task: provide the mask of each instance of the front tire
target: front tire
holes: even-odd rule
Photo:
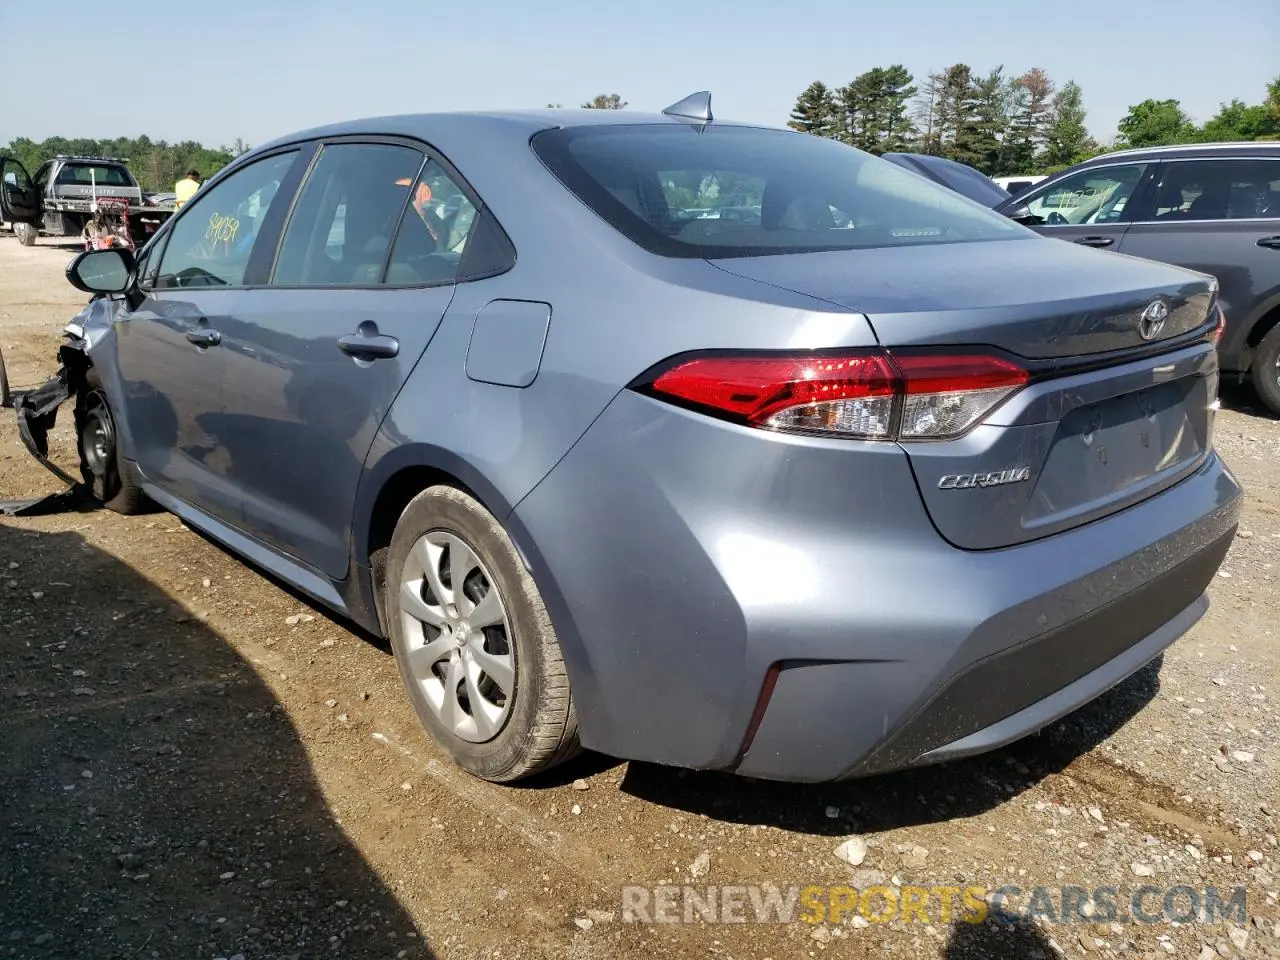
[[[408,696],[428,734],[462,768],[486,781],[509,782],[550,768],[579,752],[576,715],[560,647],[539,592],[504,529],[474,497],[450,486],[433,486],[413,499],[399,519],[388,553],[385,598],[391,644]]]
[[[21,245],[31,247],[36,244],[38,233],[37,229],[34,225],[26,223],[17,223],[12,227]]]
[[[114,416],[96,373],[88,371],[85,386],[77,398],[76,423],[82,478],[93,497],[109,510],[126,515],[133,515],[143,511],[145,500],[120,450]]]
[[[1274,415],[1280,416],[1280,324],[1276,324],[1262,340],[1255,354],[1251,368],[1251,377],[1255,390],[1265,407]]]

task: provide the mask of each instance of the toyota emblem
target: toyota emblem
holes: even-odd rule
[[[1139,333],[1143,340],[1151,341],[1160,335],[1169,313],[1168,307],[1163,300],[1154,300],[1146,306],[1141,315],[1139,323]]]

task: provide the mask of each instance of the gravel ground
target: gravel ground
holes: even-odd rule
[[[763,784],[585,756],[540,783],[510,789],[463,776],[431,747],[401,695],[386,645],[350,630],[162,513],[126,518],[94,511],[0,522],[0,957],[208,958],[385,957],[841,957],[1280,957],[1277,827],[1280,778],[1276,577],[1280,568],[1280,424],[1253,409],[1247,391],[1230,388],[1216,442],[1249,492],[1240,534],[1212,590],[1210,614],[1156,663],[1050,730],[992,755],[931,769],[828,787]],[[1025,910],[1035,886],[1055,888],[1033,921],[971,923],[942,915],[935,899],[927,918],[868,924],[855,910],[838,923],[623,923],[621,887],[672,883],[720,887],[737,884],[890,886],[1020,887],[1010,904]],[[0,341],[15,384],[35,384],[51,372],[60,327],[83,300],[61,277],[70,251],[44,240],[31,250],[0,234]],[[1156,912],[1167,887],[1247,889],[1245,923],[1110,920],[1103,898],[1091,899],[1087,918],[1061,923],[1061,887],[1115,887],[1121,909],[1144,884],[1160,888],[1146,906]],[[55,491],[57,482],[26,456],[9,416],[0,420],[0,497]]]

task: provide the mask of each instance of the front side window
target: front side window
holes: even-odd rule
[[[715,258],[890,246],[1013,239],[1029,236],[1023,227],[971,201],[881,159],[836,142],[796,133],[753,128],[657,124],[577,127],[547,131],[534,137],[533,149],[555,176],[605,221],[645,249],[665,256]]]
[[[422,152],[400,145],[350,143],[326,145],[304,184],[285,231],[271,281],[278,285],[334,286],[380,284],[396,228],[423,163]]]
[[[1170,162],[1165,165],[1157,189],[1154,216],[1157,221],[1189,221],[1250,219],[1280,217],[1280,160],[1260,159],[1224,159]]]
[[[266,158],[247,165],[201,194],[183,209],[169,233],[155,285],[157,289],[200,286],[236,286],[242,284],[257,237],[281,183],[298,154],[294,151]]]
[[[1108,166],[1083,170],[1027,195],[1026,206],[1039,223],[1048,226],[1083,225],[1113,223],[1123,220],[1125,207],[1141,180],[1147,165],[1141,163]]]

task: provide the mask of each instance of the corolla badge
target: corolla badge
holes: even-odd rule
[[[1153,300],[1144,308],[1139,321],[1139,333],[1143,340],[1151,341],[1161,334],[1169,313],[1169,308],[1163,300]]]
[[[947,475],[942,477],[938,484],[938,489],[969,489],[977,487],[990,487],[1027,481],[1031,475],[1030,468],[1022,467],[993,472],[959,475]]]

